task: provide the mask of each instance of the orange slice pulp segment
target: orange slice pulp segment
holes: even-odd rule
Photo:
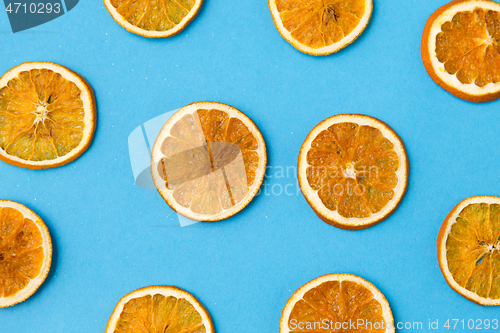
[[[310,166],[307,168],[308,182],[311,187],[316,190],[323,204],[330,210],[337,210],[339,214],[345,217],[364,218],[380,211],[394,196],[394,190],[398,181],[396,173],[399,166],[399,159],[392,143],[377,129],[366,125],[360,126],[353,123],[338,123],[321,132],[313,141],[307,156],[307,161]]]
[[[175,26],[180,23],[193,7],[196,1],[192,0],[187,0],[167,1],[155,0],[151,1],[147,0],[132,1],[128,0],[111,0],[111,4],[115,7],[118,13],[120,14],[131,24],[145,30],[162,31],[170,30]]]
[[[490,0],[454,0],[436,10],[428,19],[422,35],[421,50],[422,61],[428,73],[433,80],[444,89],[455,96],[471,102],[485,102],[494,100],[500,97],[500,4]]]
[[[460,82],[464,84],[474,84],[480,87],[483,87],[490,83],[495,83],[500,82],[500,12],[481,8],[476,8],[475,10],[459,12],[454,15],[452,20],[442,24],[441,31],[436,37],[436,55],[438,60],[442,63],[444,63],[444,67],[448,74],[455,75]]]
[[[183,299],[178,299],[172,296],[166,297],[157,293],[156,295],[148,295],[128,301],[124,306],[123,310],[117,323],[117,328],[114,332],[133,333],[138,332],[145,328],[150,332],[181,332],[204,333],[206,332],[200,315],[189,302]]]

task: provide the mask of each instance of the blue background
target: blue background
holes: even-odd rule
[[[139,287],[158,284],[176,285],[193,293],[210,310],[218,333],[277,332],[282,308],[295,289],[320,275],[338,272],[354,273],[372,282],[388,297],[396,322],[421,321],[426,328],[429,318],[443,326],[445,319],[499,319],[499,310],[472,304],[448,287],[437,265],[435,240],[443,219],[457,202],[471,195],[500,195],[498,183],[500,101],[478,105],[459,100],[438,87],[428,76],[420,60],[420,38],[426,20],[445,0],[398,1],[376,0],[372,20],[358,41],[335,55],[317,58],[297,52],[276,32],[266,1],[206,0],[197,17],[183,32],[172,38],[151,40],[129,33],[114,22],[100,0],[82,1],[71,12],[42,26],[12,35],[5,12],[0,12],[0,74],[25,61],[54,61],[81,73],[94,88],[98,106],[98,125],[94,142],[83,156],[67,166],[43,171],[32,171],[0,163],[0,198],[22,202],[41,216],[50,230],[54,245],[53,267],[45,283],[28,301],[0,311],[0,332],[103,332],[115,304],[125,294]],[[177,217],[156,191],[135,187],[128,154],[127,139],[132,130],[153,117],[200,99],[230,103],[250,116],[260,128],[267,144],[270,169],[267,188],[296,184],[295,172],[278,179],[280,167],[295,167],[300,147],[308,132],[324,118],[340,113],[364,113],[384,120],[397,131],[405,142],[410,162],[409,188],[397,211],[385,221],[369,229],[355,232],[337,229],[319,220],[300,193],[257,196],[246,209],[226,221],[180,228]]]

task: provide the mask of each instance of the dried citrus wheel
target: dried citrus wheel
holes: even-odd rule
[[[421,46],[422,59],[426,69],[431,78],[444,89],[456,96],[465,100],[475,102],[485,102],[500,98],[500,6],[497,2],[486,0],[459,0],[451,2],[437,10],[428,20],[424,29]]]
[[[442,272],[448,284],[459,294],[475,303],[487,306],[500,306],[500,198],[489,196],[477,196],[465,199],[452,209],[444,221],[439,233],[437,244],[438,261]]]
[[[183,333],[214,333],[215,331],[209,314],[202,304],[191,294],[179,288],[170,286],[152,286],[136,290],[128,294],[121,299],[116,306],[107,324],[106,333],[129,333],[148,332]]]
[[[266,148],[261,133],[251,119],[238,110],[228,105],[214,102],[197,102],[179,109],[165,124],[159,134],[152,149],[151,171],[156,188],[170,207],[187,218],[198,221],[218,221],[232,216],[244,208],[257,193],[264,178],[266,162]]]
[[[327,55],[338,51],[353,42],[363,31],[369,22],[373,7],[372,0],[269,0],[269,6],[276,28],[285,40],[301,52],[313,55]]]
[[[203,0],[108,0],[104,0],[104,4],[115,21],[128,31],[149,38],[157,38],[173,36],[183,30],[198,12]]]
[[[0,199],[0,308],[11,306],[27,299],[36,291],[46,278],[50,269],[52,256],[52,247],[50,235],[43,221],[33,212],[25,206],[15,202]]]
[[[367,281],[357,276],[349,274],[330,274],[318,278],[309,282],[297,290],[288,301],[283,310],[280,322],[280,333],[333,332],[339,332],[388,333],[395,332],[392,313],[388,303],[383,294],[373,285]]]
[[[13,68],[4,74],[0,79],[0,159],[10,164],[31,169],[39,169],[55,167],[69,163],[81,155],[89,146],[92,140],[96,124],[96,110],[93,92],[89,84],[78,74],[62,66],[48,62],[28,62]]]
[[[406,190],[409,166],[403,143],[399,137],[388,125],[377,119],[363,115],[336,115],[325,120],[316,126],[308,135],[300,151],[298,163],[298,177],[301,190],[310,206],[322,220],[340,228],[353,230],[366,228],[380,222],[393,212],[401,200]]]

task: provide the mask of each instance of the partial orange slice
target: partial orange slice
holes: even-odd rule
[[[43,221],[33,212],[23,205],[12,201],[0,200],[0,308],[11,306],[27,299],[36,291],[46,278],[50,269],[52,256],[52,245],[50,235]]]
[[[301,148],[298,163],[298,177],[301,190],[310,206],[322,220],[337,227],[351,230],[367,228],[383,220],[395,210],[406,191],[409,167],[405,148],[401,139],[388,125],[377,119],[364,115],[336,115],[325,120],[316,126],[308,135]]]
[[[269,6],[276,28],[285,40],[301,52],[313,55],[327,55],[336,52],[350,44],[361,34],[366,27],[370,19],[373,5],[372,0],[269,0]]]
[[[84,153],[91,143],[96,125],[96,108],[92,88],[80,75],[62,66],[48,62],[28,62],[15,67],[4,74],[0,79],[0,159],[10,164],[31,169],[40,169],[56,167],[66,164],[74,160]]]
[[[330,274],[318,278],[309,282],[300,288],[290,297],[283,310],[280,322],[280,333],[340,332],[387,333],[395,332],[392,312],[384,295],[373,285],[367,281],[357,276],[349,274]]]
[[[214,102],[197,102],[179,109],[165,124],[159,134],[152,149],[151,171],[154,183],[159,192],[170,207],[187,218],[198,221],[218,221],[234,215],[245,207],[257,193],[263,181],[266,164],[266,147],[260,131],[250,118],[238,110],[228,105]]]
[[[421,54],[426,70],[433,80],[445,90],[458,97],[471,102],[486,102],[500,98],[500,4],[496,2],[487,0],[455,0],[439,8],[428,20],[424,29],[421,46]]]
[[[128,294],[121,299],[116,306],[108,322],[106,329],[106,333],[130,333],[147,332],[182,333],[214,333],[215,331],[210,315],[203,305],[191,294],[181,289],[171,286],[152,286],[136,290]]]
[[[173,36],[183,30],[198,12],[203,0],[104,0],[104,4],[115,21],[128,31],[149,38],[157,38]]]
[[[444,221],[439,233],[437,244],[438,261],[442,272],[447,282],[457,293],[474,302],[486,306],[500,306],[500,198],[491,196],[477,196],[465,199],[452,209]]]

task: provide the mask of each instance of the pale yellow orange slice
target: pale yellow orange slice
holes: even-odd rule
[[[203,305],[191,294],[181,289],[171,286],[152,286],[136,290],[124,296],[117,304],[108,322],[106,329],[106,333],[213,333],[215,332],[210,315]]]
[[[151,171],[156,188],[170,207],[187,218],[198,221],[218,221],[232,216],[244,208],[257,193],[264,178],[267,157],[264,140],[259,130],[252,120],[238,110],[228,105],[214,102],[198,102],[186,106],[177,111],[165,124],[159,134],[152,149]]]
[[[66,164],[74,160],[84,153],[90,145],[93,137],[96,125],[96,107],[92,88],[80,75],[60,65],[48,62],[28,62],[15,67],[4,74],[0,79],[0,159],[10,164],[31,169],[40,169],[56,167]]]
[[[203,0],[104,0],[104,4],[115,21],[128,31],[149,38],[157,38],[173,36],[183,30],[196,15],[199,10]]]
[[[438,259],[441,270],[448,284],[458,293],[464,297],[476,303],[487,306],[500,306],[500,198],[491,196],[478,196],[465,199],[452,209],[446,218],[440,230],[437,242]]]

